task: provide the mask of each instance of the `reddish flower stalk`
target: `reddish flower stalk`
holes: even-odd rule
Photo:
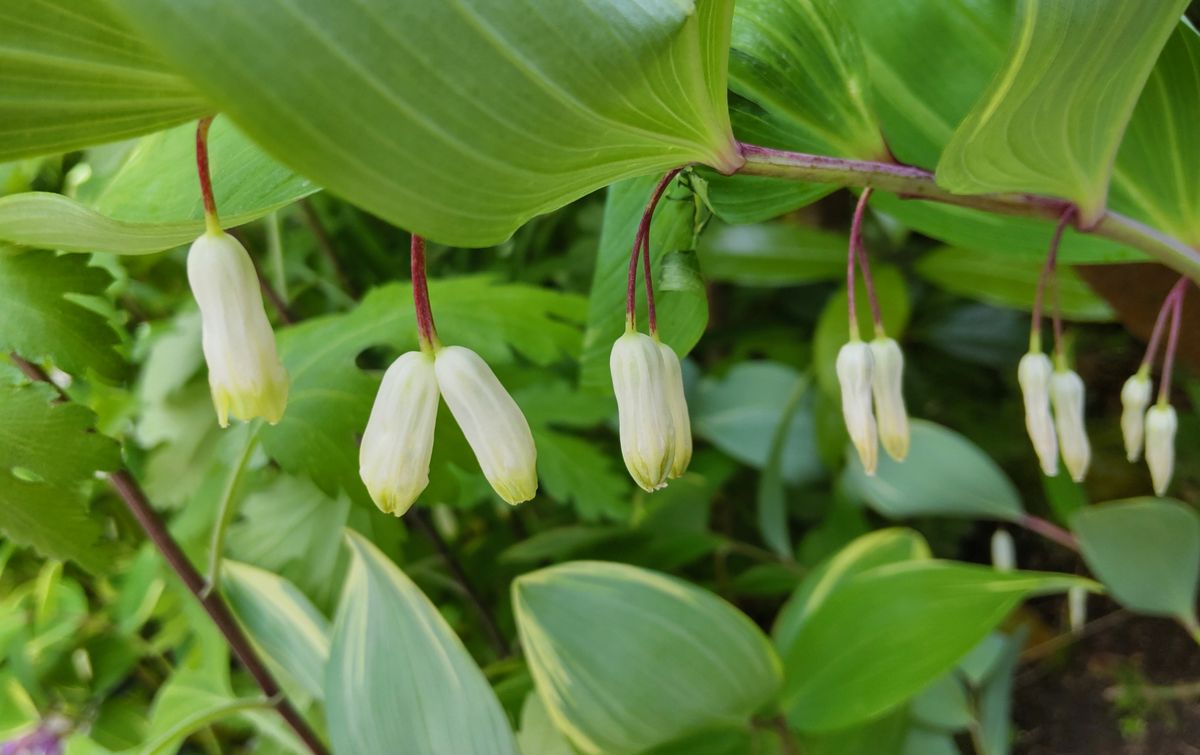
[[[1065,208],[1060,216],[1049,246],[1045,263],[1039,278],[1032,315],[1030,343],[1030,351],[1041,351],[1041,328],[1044,294],[1047,283],[1052,283],[1052,318],[1055,343],[1054,344],[1055,356],[1062,360],[1062,322],[1057,293],[1057,257],[1060,244],[1066,228],[1077,212],[1073,204]]]
[[[854,212],[850,233],[847,279],[850,323],[852,338],[858,338],[859,333],[857,324],[856,293],[854,289],[853,269],[855,259],[860,267],[872,314],[875,335],[882,338],[885,334],[879,302],[874,285],[867,254],[862,239],[862,226],[865,215],[865,210],[873,189],[866,186],[860,196]]]
[[[197,126],[195,145],[197,168],[205,215],[206,226],[210,233],[221,231],[212,187],[209,164],[207,140],[209,129],[215,116],[209,116],[199,120]]]
[[[1188,278],[1181,276],[1179,280],[1175,283],[1164,298],[1156,319],[1148,346],[1141,364],[1142,369],[1149,371],[1156,356],[1168,316],[1173,310],[1174,301],[1186,286]]]
[[[421,351],[430,352],[439,344],[430,304],[425,267],[425,243],[423,237],[413,233],[411,238],[410,262],[414,304]]]
[[[650,271],[650,250],[649,239],[650,225],[656,208],[670,182],[681,172],[683,168],[676,168],[667,172],[655,187],[645,209],[635,237],[631,253],[627,284],[627,329],[632,330],[636,328],[636,284],[638,259],[641,249],[645,249],[644,273],[647,299],[647,311],[650,333],[655,334],[657,327],[652,282]]]
[[[1171,384],[1171,379],[1181,325],[1184,300],[1187,286],[1177,284],[1177,288],[1171,293],[1174,297],[1170,330],[1168,336],[1159,390],[1158,403],[1163,406],[1169,403]],[[1180,283],[1184,283],[1186,279],[1181,279]]]

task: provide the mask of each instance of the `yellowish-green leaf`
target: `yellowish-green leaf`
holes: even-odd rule
[[[731,0],[554,0],[422,2],[364,0],[360,2],[200,0],[183,4],[146,0],[112,0],[135,28],[268,151],[290,167],[384,219],[441,242],[479,247],[502,241],[525,221],[617,180],[696,162],[731,172],[743,162],[731,133],[726,104],[727,56],[733,4]]]
[[[1019,0],[1016,27],[1005,64],[945,148],[937,167],[938,182],[949,190],[962,193],[1027,192],[1046,194],[1071,200],[1078,206],[1084,226],[1096,220],[1105,207],[1113,164],[1124,130],[1158,55],[1188,2],[1183,0],[1131,4],[1125,0]]]

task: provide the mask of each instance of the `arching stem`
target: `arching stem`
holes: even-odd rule
[[[436,331],[430,304],[425,267],[425,242],[421,236],[413,234],[411,238],[410,260],[414,302],[420,347],[425,353],[433,353],[440,345]]]
[[[861,194],[854,212],[850,233],[848,269],[848,295],[850,311],[851,340],[859,340],[859,331],[857,322],[856,293],[853,289],[853,261],[856,260],[860,268],[872,315],[875,336],[881,338],[885,336],[885,332],[879,302],[874,284],[867,253],[862,238],[862,227],[865,215],[865,210],[873,191],[872,187],[866,187]]]
[[[1049,246],[1045,262],[1038,281],[1031,321],[1030,352],[1037,352],[1041,351],[1041,328],[1045,290],[1048,284],[1051,288],[1052,304],[1052,317],[1054,337],[1054,352],[1060,367],[1064,357],[1062,349],[1062,323],[1057,291],[1057,254],[1066,228],[1075,215],[1075,207],[1069,204],[1061,213]]]
[[[636,283],[639,253],[644,249],[645,255],[643,264],[647,301],[647,311],[650,333],[655,334],[657,330],[656,313],[654,304],[653,289],[651,274],[649,237],[650,227],[654,212],[667,187],[683,168],[669,170],[658,183],[654,189],[643,213],[632,247],[627,283],[626,311],[627,309],[626,328],[628,332],[636,329]]]
[[[211,182],[207,142],[209,129],[215,116],[209,116],[199,120],[197,126],[195,145],[197,168],[205,216],[206,230],[211,234],[220,234],[221,230]]]
[[[1173,368],[1176,354],[1181,325],[1186,286],[1181,286],[1174,292],[1171,321],[1164,358],[1162,373],[1159,389],[1158,402],[1159,406],[1165,406],[1169,403]]]
[[[1138,372],[1148,375],[1153,366],[1168,317],[1172,312],[1175,299],[1181,294],[1182,290],[1187,284],[1187,277],[1181,277],[1172,287],[1165,296],[1157,316],[1147,348]]]

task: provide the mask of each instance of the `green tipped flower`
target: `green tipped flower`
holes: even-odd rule
[[[1152,382],[1145,372],[1139,371],[1124,383],[1121,393],[1121,398],[1123,409],[1120,422],[1128,461],[1136,462],[1141,456],[1144,436],[1146,412],[1152,398]]]
[[[400,516],[408,510],[428,484],[439,393],[432,355],[420,352],[408,352],[399,357],[386,372],[375,400],[360,449],[360,475],[372,499],[383,512]]]
[[[261,417],[274,424],[282,418],[287,403],[288,376],[277,354],[274,335],[265,313],[256,272],[247,252],[236,239],[217,228],[202,235],[191,246],[187,258],[188,279],[202,316],[202,340],[213,401],[221,427],[227,427],[230,415],[242,420]]]
[[[664,372],[664,390],[666,403],[671,416],[674,438],[674,450],[672,467],[668,477],[674,479],[682,476],[686,471],[692,457],[693,445],[689,414],[683,382],[680,360],[671,347],[659,341],[658,346],[662,356]]]
[[[1158,497],[1164,495],[1172,479],[1175,462],[1175,439],[1178,423],[1176,410],[1168,404],[1157,404],[1149,409],[1146,414],[1145,437],[1145,458],[1150,471],[1155,493]]]
[[[871,348],[862,341],[854,340],[847,343],[840,349],[836,362],[836,370],[840,385],[844,421],[851,440],[857,451],[866,474],[872,476],[876,473],[878,458],[878,439],[876,422],[872,407],[872,395],[874,360]]]
[[[1085,478],[1091,459],[1091,451],[1084,420],[1085,390],[1084,383],[1078,374],[1069,369],[1058,369],[1051,378],[1050,390],[1060,451],[1064,465],[1075,482],[1080,482]]]
[[[909,422],[902,390],[904,361],[903,353],[895,339],[881,336],[869,343],[873,359],[872,386],[875,414],[880,442],[890,457],[897,461],[903,461],[907,455],[910,441]]]
[[[654,491],[665,487],[674,467],[677,437],[667,396],[667,369],[658,343],[649,336],[629,330],[615,342],[610,355],[610,367],[618,408],[622,453],[627,469],[637,484],[646,491]]]
[[[1023,395],[1027,431],[1044,474],[1048,476],[1056,476],[1058,469],[1058,442],[1051,411],[1050,382],[1053,369],[1050,359],[1044,353],[1031,351],[1023,356],[1019,363],[1018,379]]]

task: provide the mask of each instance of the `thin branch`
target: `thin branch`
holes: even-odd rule
[[[1014,523],[1028,530],[1057,543],[1077,553],[1080,549],[1077,538],[1070,532],[1056,525],[1049,521],[1030,514],[1025,514]]]
[[[440,346],[432,313],[428,289],[426,269],[425,244],[424,238],[414,233],[411,237],[410,264],[414,304],[419,340],[422,351],[433,353]]]
[[[746,161],[739,173],[842,186],[868,186],[895,193],[904,198],[929,200],[1001,214],[1056,221],[1072,203],[1063,200],[1029,194],[1000,194],[956,195],[938,186],[931,172],[910,166],[868,161],[842,159],[773,149],[743,144],[742,151]],[[1133,219],[1111,211],[1105,211],[1094,225],[1079,230],[1135,248],[1200,282],[1200,252],[1175,239]]]
[[[122,469],[108,476],[109,482],[172,569],[202,606],[226,640],[233,653],[255,680],[262,691],[292,730],[314,755],[327,755],[328,751],[307,722],[285,697],[280,687],[257,654],[246,635],[220,596],[215,592],[207,592],[205,581],[183,552],[153,508],[137,482],[127,470]],[[12,360],[32,379],[54,385],[42,369],[13,353]],[[69,400],[65,393],[58,389],[64,400]]]
[[[454,553],[432,524],[425,518],[424,513],[419,507],[412,507],[404,517],[405,521],[409,522],[430,542],[445,564],[451,575],[479,617],[488,639],[499,658],[507,658],[511,651],[493,616],[481,599],[477,590]]]
[[[352,298],[357,298],[357,292],[341,264],[339,250],[327,231],[317,212],[308,199],[301,199],[298,203],[301,221],[313,236],[318,249],[325,258],[343,290]]]

